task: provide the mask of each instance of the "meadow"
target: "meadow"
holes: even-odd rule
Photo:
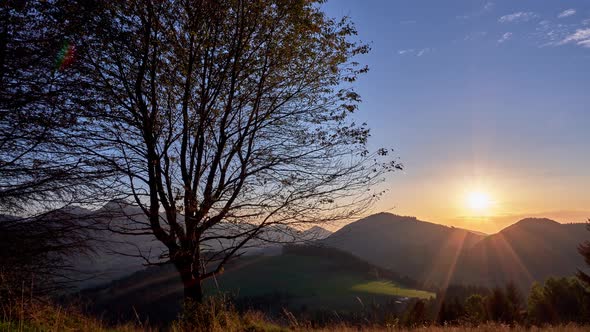
[[[233,293],[241,297],[254,297],[277,293],[284,293],[293,299],[292,306],[305,305],[309,308],[318,309],[328,308],[335,309],[357,309],[365,303],[384,302],[392,296],[427,299],[435,296],[434,293],[408,287],[388,278],[382,278],[377,274],[372,276],[367,274],[368,269],[356,267],[353,259],[345,256],[340,259],[294,254],[259,258],[243,267],[221,276],[217,281],[220,291]],[[214,281],[209,281],[209,286],[215,289]]]
[[[190,317],[181,317],[166,329],[173,332],[203,331],[218,332],[236,332],[240,331],[261,332],[309,332],[313,331],[324,332],[348,332],[359,331],[368,332],[391,331],[442,332],[469,332],[473,331],[490,332],[498,331],[503,332],[521,331],[540,332],[577,332],[588,331],[590,326],[585,325],[569,324],[550,326],[526,326],[491,323],[482,324],[477,326],[467,325],[441,326],[429,325],[406,327],[393,324],[387,325],[373,325],[369,323],[362,325],[355,325],[343,323],[336,323],[328,326],[314,327],[312,323],[298,320],[287,312],[284,320],[278,321],[270,319],[262,313],[253,311],[242,313],[226,308],[217,307],[210,301],[208,307],[198,313],[199,325],[195,323]],[[0,332],[72,331],[115,332],[161,331],[162,327],[145,322],[137,321],[126,322],[113,325],[105,323],[102,319],[83,314],[77,307],[62,307],[41,302],[29,303],[22,302],[11,309],[3,306],[2,310],[4,315],[0,322]]]
[[[401,309],[412,299],[421,299],[426,300],[436,297],[435,293],[415,287],[411,283],[388,270],[373,265],[350,254],[336,249],[316,247],[286,246],[284,254],[273,256],[245,256],[230,264],[225,272],[207,280],[204,284],[206,296],[231,298],[242,311],[252,309],[280,315],[282,308],[298,313],[333,312],[352,314],[375,306],[392,305]],[[172,266],[167,265],[162,267],[154,267],[91,290],[84,291],[83,296],[94,303],[94,314],[105,315],[111,320],[134,319],[137,315],[143,320],[148,318],[152,321],[169,322],[179,314],[182,297],[182,283],[178,279]]]

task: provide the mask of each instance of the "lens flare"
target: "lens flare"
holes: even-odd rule
[[[56,68],[61,71],[65,70],[67,68],[74,62],[76,51],[75,45],[72,44],[66,41],[63,45],[58,53],[56,64]]]

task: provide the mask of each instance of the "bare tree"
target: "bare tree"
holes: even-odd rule
[[[79,119],[77,109],[89,100],[83,92],[88,85],[76,71],[76,47],[60,24],[65,18],[52,1],[42,2],[5,1],[0,7],[0,204],[4,211],[33,211],[32,203],[56,203],[64,199],[73,200],[82,196],[84,185],[92,184],[93,180],[103,175],[97,167],[96,161],[81,154],[72,145],[70,130],[78,125]],[[41,210],[41,206],[33,206]]]
[[[185,299],[202,301],[202,280],[223,272],[223,266],[253,240],[263,237],[264,231],[296,228],[359,216],[381,194],[371,187],[382,180],[384,173],[401,167],[395,162],[384,163],[379,160],[388,150],[369,153],[365,146],[370,133],[365,125],[356,125],[350,118],[361,99],[350,84],[368,69],[353,61],[354,56],[368,52],[368,46],[352,41],[356,31],[347,19],[336,21],[327,17],[319,7],[321,1],[299,0],[258,0],[188,1],[128,1],[110,4],[94,16],[94,32],[81,37],[86,72],[94,83],[96,105],[86,112],[89,125],[80,135],[94,139],[95,145],[87,145],[88,153],[101,156],[127,177],[120,185],[123,195],[129,195],[145,214],[147,221],[135,220],[118,227],[119,232],[140,234],[151,233],[166,246],[168,253],[154,263],[171,261],[183,280]],[[207,250],[212,243],[221,243],[221,248]]]
[[[79,107],[89,101],[84,91],[89,86],[77,70],[75,45],[66,32],[64,11],[53,1],[18,1],[8,0],[0,3],[0,212],[0,273],[3,277],[2,286],[8,285],[8,276],[17,282],[19,288],[23,278],[30,280],[31,274],[35,274],[39,281],[53,279],[68,265],[66,257],[88,250],[87,241],[90,237],[81,221],[64,212],[53,213],[57,209],[76,204],[86,204],[97,199],[95,192],[99,181],[113,174],[104,164],[76,147],[80,141],[74,142],[72,134],[79,125]]]

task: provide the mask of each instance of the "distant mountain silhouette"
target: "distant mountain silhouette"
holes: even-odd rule
[[[465,282],[481,284],[498,284],[513,281],[527,289],[533,281],[540,281],[552,276],[570,276],[576,273],[578,268],[584,267],[583,257],[577,253],[577,246],[582,242],[588,239],[589,234],[586,230],[586,224],[561,224],[553,220],[542,218],[526,218],[504,229],[498,233],[488,236],[467,251],[458,264],[457,279]]]
[[[525,290],[536,280],[540,281],[550,276],[572,276],[578,268],[583,266],[583,260],[576,250],[578,244],[587,239],[589,235],[585,228],[586,224],[561,224],[549,219],[524,219],[506,228],[499,233],[487,236],[463,229],[450,227],[387,213],[379,213],[350,224],[325,239],[322,243],[350,252],[374,264],[382,266],[414,279],[422,281],[425,285],[443,285],[451,283],[473,284],[491,286],[513,281]]]
[[[80,288],[92,287],[118,279],[144,269],[146,261],[138,255],[149,256],[152,261],[158,261],[159,256],[167,251],[163,244],[151,234],[131,235],[109,232],[107,228],[116,228],[127,224],[129,228],[147,225],[147,219],[143,211],[138,207],[119,200],[109,202],[99,209],[94,211],[78,208],[69,208],[65,210],[56,210],[54,214],[68,214],[83,221],[90,221],[104,231],[96,230],[95,235],[96,239],[93,254],[88,256],[84,256],[75,261],[75,270],[82,273],[77,273],[72,277],[81,281],[75,284]],[[315,226],[309,229],[299,231],[285,225],[275,225],[266,229],[257,238],[253,239],[238,252],[247,255],[280,255],[283,244],[296,242],[301,243],[311,242],[328,237],[331,232],[319,226]],[[242,233],[249,225],[237,225],[226,223],[221,223],[208,230],[208,235],[230,235]],[[213,252],[220,251],[233,245],[242,238],[228,240],[224,239],[214,240],[202,244],[202,250]],[[179,215],[177,220],[182,221],[184,216]]]
[[[571,276],[584,265],[582,257],[577,253],[577,246],[590,237],[585,224],[561,224],[550,219],[534,218],[524,219],[491,236],[463,229],[422,221],[415,218],[384,213],[379,213],[349,224],[333,234],[318,226],[305,230],[298,230],[282,225],[268,229],[248,247],[242,250],[247,255],[279,255],[283,244],[294,241],[313,242],[343,250],[371,263],[421,282],[424,287],[434,286],[438,287],[453,283],[491,286],[513,281],[524,289],[528,288],[533,281],[541,281],[550,276]],[[99,229],[133,218],[145,222],[145,216],[140,208],[121,202],[114,201],[95,211],[72,207],[50,213],[55,217],[75,218],[97,229],[93,255],[80,257],[75,263],[75,268],[82,272],[71,277],[81,280],[76,285],[81,288],[91,287],[124,277],[145,268],[145,261],[140,258],[129,256],[141,252],[155,258],[165,252],[164,246],[151,235],[133,236],[107,232]],[[234,231],[229,224],[222,223],[210,231],[223,234]],[[208,250],[219,250],[228,244],[221,241],[205,244]],[[1,218],[13,218],[8,215]]]
[[[418,220],[413,217],[400,216],[387,213],[379,213],[349,224],[336,232],[321,243],[347,251],[374,264],[382,266],[430,285],[439,284],[445,281],[448,276],[448,271],[452,270],[457,258],[465,248],[470,248],[485,237],[464,229],[450,227]]]
[[[314,226],[302,232],[304,233],[306,238],[315,239],[319,240],[324,239],[331,235],[333,232],[330,231],[323,228],[319,226]]]

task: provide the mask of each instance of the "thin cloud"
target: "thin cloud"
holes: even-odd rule
[[[590,28],[585,28],[587,29],[577,29],[575,33],[571,34],[566,37],[560,42],[557,44],[560,45],[574,43],[578,45],[586,48],[590,48]]]
[[[432,51],[432,48],[423,48],[421,49],[406,49],[398,50],[398,55],[402,56],[409,55],[414,55],[418,57],[420,57]]]
[[[576,10],[574,9],[567,9],[560,13],[557,17],[560,18],[565,18],[576,14]]]
[[[547,20],[539,22],[536,28],[534,33],[531,33],[533,37],[538,39],[540,43],[539,47],[556,46],[563,45],[563,40],[574,33],[581,26],[578,24],[574,24],[554,23]]]
[[[414,52],[416,50],[412,49],[405,49],[401,50],[398,50],[398,54],[401,55],[410,54]]]
[[[531,12],[524,12],[520,11],[522,12],[517,12],[500,17],[498,20],[501,23],[510,23],[527,22],[534,19],[538,17],[537,13]]]
[[[505,33],[504,33],[498,41],[499,44],[503,43],[507,41],[512,37],[512,33],[511,32],[507,32]]]
[[[425,48],[418,51],[417,56],[420,57],[426,54],[427,53],[428,53],[432,50],[429,48]]]

